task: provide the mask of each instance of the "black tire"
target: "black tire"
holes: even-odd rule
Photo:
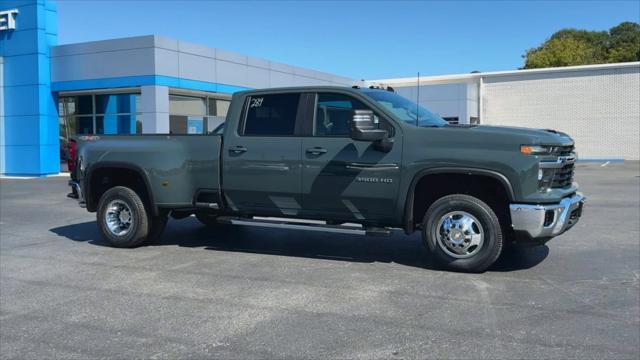
[[[203,212],[196,212],[195,215],[198,220],[204,225],[208,227],[212,228],[220,226],[220,224],[217,220],[217,215],[209,213]]]
[[[483,272],[493,264],[501,254],[503,243],[503,235],[500,221],[491,207],[479,199],[469,195],[455,194],[445,196],[434,202],[429,208],[424,216],[422,234],[423,241],[429,250],[435,255],[436,259],[448,268],[452,270],[466,272]],[[438,242],[438,233],[440,229],[440,221],[444,219],[446,215],[454,212],[462,212],[471,215],[482,227],[476,227],[476,231],[483,233],[481,245],[469,247],[469,254],[462,254],[467,258],[459,258],[449,254],[445,250],[454,253],[443,241]]]
[[[151,230],[150,218],[141,199],[136,192],[126,187],[120,186],[116,186],[106,191],[101,197],[99,201],[97,213],[97,221],[99,229],[103,237],[114,247],[127,248],[131,248],[139,246],[147,240]],[[108,207],[113,201],[125,203],[130,212],[131,224],[127,232],[121,235],[114,234],[109,228],[106,218]]]

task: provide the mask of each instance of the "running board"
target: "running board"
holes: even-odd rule
[[[224,217],[217,217],[218,222],[227,224],[253,226],[262,227],[286,229],[314,231],[336,233],[357,235],[378,236],[390,236],[392,231],[390,228],[365,228],[357,226],[335,225],[330,225],[319,223],[304,222],[297,219],[291,219],[291,221],[279,219],[264,219],[246,218]]]
[[[198,208],[205,208],[218,210],[219,209],[219,205],[216,203],[210,203],[200,202],[196,202],[195,205]]]

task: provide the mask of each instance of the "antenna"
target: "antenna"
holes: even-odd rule
[[[419,127],[419,101],[420,83],[420,74],[418,71],[417,76],[417,92],[416,101],[416,126]]]

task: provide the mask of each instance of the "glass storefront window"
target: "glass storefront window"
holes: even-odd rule
[[[170,95],[170,102],[169,106],[170,112],[170,133],[175,134],[206,134],[218,127],[223,122],[228,111],[230,100],[205,97],[199,97],[179,95]]]
[[[105,134],[105,132],[104,123],[104,116],[96,116],[95,121],[95,134]],[[113,134],[113,132],[108,132],[107,134]]]
[[[60,97],[58,105],[58,111],[60,116],[83,115],[91,115],[93,112],[93,101],[91,95],[84,96]]]
[[[60,118],[60,136],[66,138],[77,135],[94,134],[142,134],[141,114],[139,113],[141,96],[137,93],[122,93],[120,94],[99,94],[64,96],[59,97],[58,108]],[[170,94],[169,99],[170,121],[170,133],[177,134],[206,134],[218,127],[224,120],[229,108],[230,100],[204,96],[202,97]]]
[[[214,116],[225,117],[227,114],[229,108],[230,102],[229,100],[209,98],[208,101],[208,116]]]
[[[135,94],[114,94],[110,95],[95,95],[96,114],[107,114],[130,113],[136,113],[136,101]]]
[[[73,118],[75,121],[76,134],[80,135],[93,134],[94,134],[93,117],[89,116],[78,116]]]
[[[187,132],[187,122],[188,116],[170,115],[170,116],[170,134],[186,134]]]
[[[204,134],[206,125],[204,117],[185,116],[177,115],[170,115],[170,134]]]
[[[143,132],[138,112],[140,101],[140,94],[122,93],[124,94],[108,94],[65,96],[59,98],[58,109],[62,124],[66,124],[63,132],[61,127],[61,136],[66,138],[74,135],[97,134],[134,134]]]
[[[170,95],[169,110],[171,114],[182,115],[206,116],[205,102],[203,98],[183,96],[174,95]]]
[[[135,117],[135,129],[136,129],[135,133],[138,134],[142,134],[143,131],[142,124],[141,114],[136,114]]]
[[[221,124],[225,122],[225,117],[219,116],[210,116],[208,117],[207,118],[207,133],[209,133],[215,130]]]
[[[76,111],[75,104],[76,106],[75,97],[62,97],[64,98],[60,98],[58,106],[58,112],[59,116],[67,116],[75,114]]]
[[[96,134],[119,134],[123,135],[128,134],[135,134],[137,130],[136,118],[137,118],[135,114],[107,114],[96,116]]]
[[[93,112],[93,103],[92,96],[90,95],[87,95],[83,96],[78,96],[75,98],[76,106],[76,113],[82,115],[88,114],[92,114]]]

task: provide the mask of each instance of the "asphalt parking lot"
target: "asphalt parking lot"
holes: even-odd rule
[[[508,252],[488,273],[473,275],[440,271],[423,251],[418,234],[408,237],[398,233],[391,237],[364,237],[297,231],[225,226],[211,233],[193,218],[171,222],[159,243],[136,249],[109,248],[98,234],[94,216],[67,199],[66,177],[23,180],[1,179],[0,186],[0,358],[8,358],[285,358],[617,358],[638,358],[640,349],[640,169],[637,162],[604,166],[598,164],[578,165],[577,177],[589,201],[582,221],[573,229],[545,246]]]

